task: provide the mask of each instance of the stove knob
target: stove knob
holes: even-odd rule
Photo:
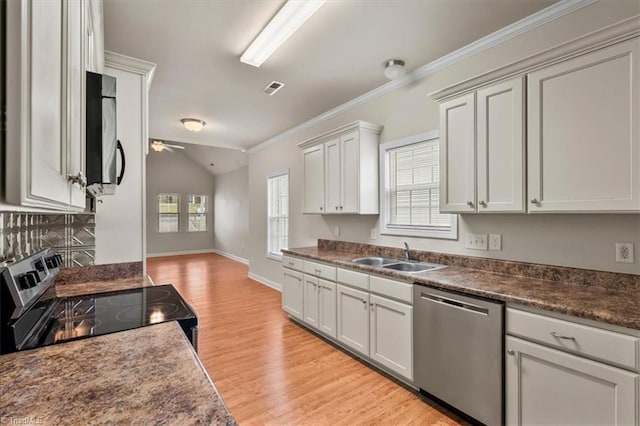
[[[37,285],[39,281],[39,275],[34,271],[30,271],[26,273],[25,272],[24,276],[26,279],[28,287],[29,288],[33,287]]]
[[[35,267],[37,271],[41,272],[45,272],[45,266],[42,258],[34,263],[34,267]]]
[[[50,257],[45,259],[46,265],[48,269],[52,269],[56,267],[57,267],[54,256],[52,256]]]
[[[29,288],[30,288],[29,282],[28,281],[26,273],[25,275],[21,275],[16,277],[16,280],[18,285],[21,290],[25,290]]]
[[[63,266],[64,262],[64,261],[63,257],[59,254],[57,254],[56,253],[55,258],[57,262],[57,265],[58,267]]]

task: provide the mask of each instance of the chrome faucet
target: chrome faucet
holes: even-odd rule
[[[407,242],[404,242],[404,247],[405,245],[404,252],[404,257],[406,261],[411,261],[410,249]]]

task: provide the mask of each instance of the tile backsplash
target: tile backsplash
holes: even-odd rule
[[[0,267],[12,261],[21,259],[45,248],[53,248],[57,253],[62,254],[66,267],[93,265],[95,254],[95,214],[49,214],[14,212],[8,212],[2,211],[0,215]]]

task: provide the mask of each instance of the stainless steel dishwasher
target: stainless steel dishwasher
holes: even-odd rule
[[[503,425],[503,349],[504,333],[503,328],[504,304],[466,296],[414,284],[414,373],[415,385],[425,392],[441,400],[478,421],[488,425]]]

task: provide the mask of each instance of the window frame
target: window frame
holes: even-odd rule
[[[287,213],[287,220],[290,219],[291,194],[290,189],[290,174],[289,169],[281,169],[270,173],[266,175],[267,199],[267,206],[266,225],[267,229],[266,248],[266,258],[271,260],[282,261],[282,253],[274,253],[270,251],[270,202],[269,189],[270,179],[287,175]],[[287,241],[288,243],[289,229],[289,224],[287,221]]]
[[[157,194],[156,201],[157,199],[157,215],[158,221],[156,233],[161,234],[174,234],[180,232],[180,215],[181,197],[179,193],[168,193],[162,192]],[[177,209],[176,213],[160,213],[160,196],[175,196],[177,199]],[[161,231],[160,226],[161,221],[160,219],[161,215],[175,215],[177,219],[177,229],[174,231]]]
[[[410,225],[402,226],[392,226],[389,224],[390,192],[389,188],[390,176],[390,168],[388,151],[393,149],[424,142],[432,141],[439,138],[439,131],[435,130],[384,143],[379,145],[380,185],[380,210],[379,231],[381,235],[387,235],[456,240],[458,239],[458,215],[452,213],[452,219],[451,228],[426,227]]]
[[[187,195],[187,204],[186,202],[187,210],[187,232],[191,233],[204,232],[209,232],[208,213],[209,210],[208,203],[209,196],[205,194],[195,194],[191,193]],[[190,197],[205,197],[205,213],[192,213],[189,211],[190,201]],[[190,219],[192,215],[203,215],[205,220],[205,230],[190,230]]]

